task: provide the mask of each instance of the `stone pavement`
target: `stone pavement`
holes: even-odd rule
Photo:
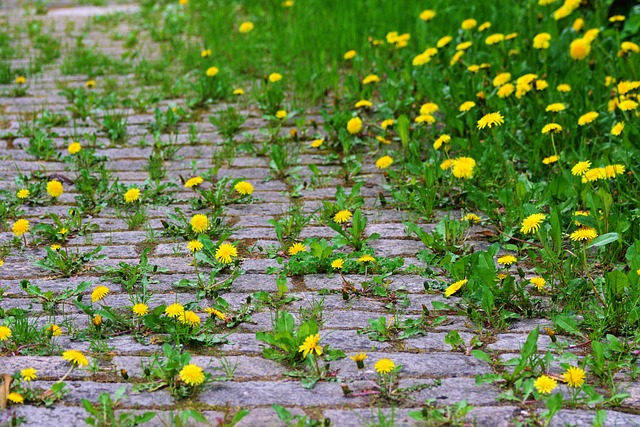
[[[414,425],[407,412],[424,406],[425,399],[435,399],[437,405],[452,405],[464,400],[475,408],[467,415],[467,425],[492,426],[520,425],[545,408],[497,399],[502,390],[492,385],[476,385],[476,376],[495,372],[490,364],[452,348],[444,342],[447,333],[455,329],[467,343],[476,335],[484,342],[480,348],[497,360],[515,356],[534,326],[551,326],[547,319],[514,322],[507,331],[482,330],[455,311],[445,312],[447,321],[428,329],[426,335],[400,341],[376,342],[357,332],[378,316],[420,317],[423,306],[445,301],[441,291],[426,290],[426,279],[408,266],[423,266],[415,255],[425,247],[406,233],[402,221],[408,215],[378,203],[384,179],[369,160],[361,172],[369,234],[376,232],[382,237],[371,244],[379,257],[404,257],[406,269],[391,276],[392,289],[405,288],[410,304],[397,312],[385,309],[382,302],[364,299],[343,300],[339,292],[325,294],[321,343],[349,354],[367,352],[366,370],[360,372],[348,357],[331,363],[338,381],[320,382],[311,390],[303,388],[299,381],[286,375],[287,368],[262,356],[263,343],[257,340],[255,332],[271,330],[273,312],[265,307],[253,313],[251,321],[229,331],[228,342],[214,348],[192,348],[193,362],[212,370],[225,358],[238,366],[231,381],[211,383],[193,400],[177,400],[166,390],[132,393],[133,384],[142,376],[142,363],[162,349],[159,344],[139,342],[130,334],[108,338],[102,350],[77,337],[90,320],[70,303],[54,318],[20,288],[19,281],[27,279],[44,290],[58,292],[84,281],[107,285],[111,290],[105,301],[113,307],[130,305],[127,292],[118,284],[100,281],[100,266],[114,266],[121,262],[137,263],[144,248],[150,248],[149,262],[167,270],[153,275],[151,306],[196,300],[195,293],[178,289],[172,284],[195,275],[183,240],[162,237],[162,220],[177,206],[189,217],[194,212],[186,200],[194,194],[183,187],[179,178],[205,172],[212,166],[211,157],[221,149],[223,138],[208,121],[209,112],[179,126],[172,143],[180,148],[175,159],[164,162],[168,173],[161,181],[178,184],[171,194],[176,201],[169,206],[150,206],[146,226],[132,232],[111,207],[84,221],[99,227],[88,236],[72,238],[70,246],[85,251],[101,244],[105,258],[91,262],[92,268],[68,279],[54,277],[33,264],[45,254],[43,248],[14,249],[0,269],[0,288],[6,288],[0,306],[4,311],[14,307],[27,309],[32,320],[41,324],[59,322],[67,332],[56,340],[59,351],[43,356],[0,354],[0,373],[13,373],[28,366],[37,369],[39,377],[33,386],[45,388],[64,375],[69,365],[60,358],[60,351],[72,348],[87,352],[96,368],[75,371],[66,379],[70,392],[52,407],[12,406],[11,412],[26,417],[26,426],[83,425],[87,414],[79,402],[84,398],[95,402],[102,391],[112,393],[125,384],[128,392],[117,409],[131,411],[153,410],[161,414],[149,425],[160,425],[170,411],[196,407],[214,426],[226,412],[249,408],[250,414],[238,425],[247,426],[282,425],[270,405],[281,404],[296,414],[330,418],[335,426],[376,425],[378,409],[370,396],[345,397],[341,383],[356,391],[371,388],[374,361],[387,357],[402,365],[400,387],[423,383],[431,386],[412,393],[396,410],[396,425]],[[225,217],[237,227],[230,238],[241,248],[243,274],[223,296],[235,310],[256,291],[276,292],[276,276],[266,272],[278,264],[259,248],[279,245],[270,219],[281,216],[293,204],[300,203],[308,214],[321,207],[323,200],[334,201],[337,180],[331,179],[326,187],[307,187],[292,195],[291,181],[270,179],[269,158],[241,152],[219,169],[218,175],[246,179],[255,186],[254,203],[229,205]],[[16,172],[66,175],[69,165],[59,161],[39,161],[25,152],[30,139],[20,135],[20,122],[45,110],[69,116],[69,101],[59,94],[61,86],[84,88],[86,75],[61,75],[59,62],[46,67],[39,75],[30,77],[26,97],[0,97],[0,188],[16,191]],[[150,177],[147,168],[153,137],[147,126],[154,120],[151,108],[145,113],[124,110],[128,118],[126,143],[114,145],[92,120],[74,122],[76,126],[53,127],[58,152],[65,155],[70,135],[97,134],[98,154],[108,157],[108,168],[122,184],[141,186]],[[7,2],[2,12],[22,39],[12,41],[19,46],[26,36],[21,24],[29,20],[42,21],[65,43],[71,43],[81,29],[90,29],[85,42],[116,58],[126,51],[122,40],[114,40],[107,34],[128,32],[125,19],[109,32],[99,25],[89,25],[93,15],[115,10],[98,8],[55,9],[48,15],[27,17]],[[291,294],[299,298],[285,308],[295,315],[321,298],[319,290],[341,290],[341,277],[314,274],[291,278]],[[628,391],[631,395],[618,411],[609,411],[606,425],[640,425],[640,386],[630,383]],[[47,213],[65,214],[75,203],[75,187],[65,183],[65,192],[53,206],[24,206],[25,216],[34,224],[48,222]],[[267,138],[261,130],[268,127],[259,110],[248,102],[241,111],[248,116],[237,139],[258,145]],[[336,169],[302,141],[298,184],[312,180],[308,165],[313,163],[326,173]],[[592,425],[594,410],[562,410],[550,425]],[[136,93],[152,89],[138,86],[132,75],[98,76],[97,92],[108,78]],[[334,232],[313,222],[303,230],[301,237],[332,237]],[[184,99],[162,100],[162,107],[184,105]],[[198,143],[189,143],[190,123],[196,125]],[[551,341],[541,333],[538,345],[543,353]],[[306,121],[323,122],[320,114],[307,111]],[[14,67],[28,63],[28,54],[14,61]],[[2,242],[12,239],[7,229],[0,236]],[[358,283],[364,277],[349,275],[345,279]],[[287,136],[293,128],[292,122],[281,131]],[[210,106],[210,111],[226,108],[225,104]],[[469,242],[486,248],[487,241]],[[126,369],[130,382],[120,374]],[[457,297],[446,302],[455,306]],[[0,86],[2,94],[11,86]]]

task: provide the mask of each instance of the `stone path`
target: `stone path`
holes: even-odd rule
[[[104,301],[113,307],[130,306],[128,295],[118,283],[100,282],[100,267],[138,262],[144,248],[150,248],[149,262],[167,270],[153,276],[151,307],[164,303],[197,301],[195,293],[180,290],[172,285],[182,279],[196,276],[183,240],[162,237],[162,220],[178,206],[189,216],[194,212],[187,201],[194,193],[183,188],[179,177],[190,177],[211,167],[211,157],[221,149],[223,138],[209,122],[209,112],[227,107],[223,104],[213,106],[199,118],[179,125],[175,135],[161,137],[179,148],[175,159],[164,162],[168,173],[161,181],[177,184],[170,192],[175,201],[169,206],[149,206],[147,228],[131,231],[112,207],[84,220],[99,227],[88,236],[71,238],[68,246],[86,251],[102,244],[105,258],[91,262],[91,269],[68,279],[54,277],[33,264],[44,256],[43,246],[11,251],[0,271],[0,288],[5,288],[1,309],[26,308],[32,321],[40,324],[61,323],[66,333],[55,340],[60,350],[46,356],[0,354],[0,373],[12,373],[29,366],[38,370],[39,379],[32,386],[46,388],[63,376],[69,367],[59,354],[69,347],[87,352],[96,369],[76,370],[66,379],[70,392],[52,407],[12,406],[9,412],[26,418],[24,426],[83,425],[86,413],[79,403],[84,398],[96,402],[101,391],[112,393],[125,384],[128,391],[118,408],[122,411],[154,410],[160,414],[150,425],[159,425],[169,411],[196,407],[214,425],[228,413],[247,408],[251,413],[238,424],[244,426],[282,425],[270,405],[281,404],[296,414],[306,414],[316,418],[328,417],[335,426],[363,425],[366,419],[377,417],[378,411],[370,396],[345,397],[341,383],[355,391],[370,390],[375,361],[387,357],[404,366],[399,378],[402,387],[423,383],[431,386],[411,394],[396,411],[396,425],[413,425],[406,412],[424,406],[425,399],[435,399],[438,405],[452,405],[464,400],[475,407],[467,416],[468,425],[493,426],[518,425],[545,408],[499,400],[500,389],[491,385],[476,385],[476,375],[494,373],[493,367],[444,343],[447,332],[457,330],[467,343],[476,335],[484,342],[481,348],[495,359],[514,357],[534,327],[551,325],[545,319],[515,322],[506,332],[485,331],[454,312],[446,312],[446,322],[427,329],[427,335],[389,343],[374,341],[357,332],[378,316],[420,317],[423,305],[431,309],[433,302],[444,302],[442,291],[425,291],[425,279],[408,266],[422,266],[415,256],[424,246],[406,234],[402,221],[408,215],[378,203],[384,177],[369,161],[361,172],[369,234],[376,232],[382,237],[372,244],[378,257],[404,257],[406,269],[389,277],[392,289],[405,288],[410,304],[397,312],[385,309],[383,302],[356,298],[346,303],[339,292],[325,294],[321,343],[349,354],[367,352],[366,369],[360,372],[349,357],[332,363],[338,381],[318,383],[313,390],[304,389],[298,380],[286,376],[287,368],[262,356],[263,343],[256,339],[256,332],[271,330],[273,312],[265,307],[252,315],[252,321],[229,330],[228,342],[213,348],[192,348],[193,361],[212,370],[225,358],[237,367],[232,381],[211,383],[193,400],[176,400],[167,390],[131,393],[142,374],[142,362],[161,350],[161,344],[142,344],[129,334],[108,338],[102,350],[78,337],[91,319],[71,304],[65,304],[64,315],[49,316],[39,302],[21,290],[20,281],[26,279],[43,290],[58,293],[83,281],[109,285],[111,292]],[[267,269],[278,264],[259,248],[279,245],[269,220],[283,214],[293,204],[300,203],[308,214],[321,207],[324,200],[334,201],[337,181],[333,178],[326,187],[303,189],[293,198],[291,182],[270,179],[269,159],[239,152],[236,158],[222,166],[217,175],[246,179],[254,185],[256,201],[249,204],[232,204],[225,209],[227,219],[237,227],[229,240],[239,243],[244,273],[223,296],[235,310],[256,291],[277,292],[275,275],[267,275]],[[38,161],[24,151],[30,139],[21,135],[20,122],[45,110],[69,116],[69,101],[60,94],[60,87],[83,88],[87,76],[61,75],[59,61],[29,79],[26,97],[0,97],[0,188],[15,191],[16,168],[23,174],[39,172],[49,176],[68,175],[69,165],[59,161]],[[126,143],[114,146],[92,120],[74,122],[76,126],[51,127],[58,153],[65,154],[71,135],[97,134],[98,155],[108,156],[107,167],[122,184],[143,186],[150,174],[145,169],[152,151],[153,137],[146,126],[154,120],[151,109],[144,113],[124,110],[128,120]],[[84,26],[93,16],[107,11],[99,8],[54,9],[46,16],[26,17],[9,2],[2,11],[14,28],[30,19],[42,22],[69,47],[80,30],[89,27],[85,42],[116,58],[126,51],[121,40],[112,40],[99,25]],[[298,318],[299,309],[321,299],[319,290],[341,290],[341,276],[312,274],[290,278],[289,289],[298,300],[285,307]],[[50,213],[66,214],[75,202],[75,185],[65,184],[65,193],[52,206],[24,206],[25,216],[34,224],[52,222],[44,216]],[[630,397],[617,412],[609,411],[606,425],[640,425],[640,416],[631,414],[640,409],[640,385],[629,384]],[[259,146],[266,138],[261,129],[268,127],[259,110],[249,102],[241,105],[248,118],[238,138]],[[335,169],[304,142],[291,142],[301,145],[299,183],[311,180],[310,163],[327,173]],[[591,425],[594,411],[562,410],[551,425]],[[97,92],[102,92],[106,79],[131,88],[133,93],[147,89],[137,87],[133,74],[97,77]],[[303,230],[301,237],[333,237],[333,230],[313,222]],[[184,100],[161,101],[161,107],[184,106]],[[190,125],[194,123],[198,136],[196,145],[189,142]],[[320,114],[307,111],[306,121],[323,122]],[[542,333],[538,345],[543,353],[551,340]],[[127,23],[121,20],[113,32],[127,33]],[[12,63],[16,68],[28,63],[28,54]],[[13,237],[6,228],[0,237],[4,243]],[[348,275],[345,279],[358,283],[363,276]],[[291,122],[281,130],[286,135],[294,128]],[[5,93],[12,85],[0,86],[0,93]],[[124,379],[120,370],[127,370],[130,381]],[[126,7],[117,9],[131,14],[134,9]],[[86,302],[93,285],[83,293]],[[486,248],[486,241],[470,242]],[[4,422],[6,414],[0,413],[0,425]],[[455,304],[456,297],[445,302]]]

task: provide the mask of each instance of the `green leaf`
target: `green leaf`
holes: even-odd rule
[[[557,327],[573,335],[581,337],[583,336],[582,332],[580,331],[574,318],[566,315],[557,315],[553,320]]]
[[[589,248],[596,247],[600,247],[611,243],[619,240],[620,236],[618,233],[612,232],[611,233],[607,233],[599,236],[592,240],[591,243],[586,247]]]
[[[491,364],[492,362],[490,356],[485,352],[481,350],[476,349],[471,351],[471,355],[475,357],[479,360],[484,361]]]
[[[397,126],[397,130],[401,140],[404,149],[408,148],[409,136],[409,132],[410,122],[407,116],[404,114],[398,118]]]
[[[616,270],[610,272],[605,275],[605,282],[608,289],[615,294],[619,294],[623,293],[625,289],[629,286],[629,281],[627,275],[620,271]]]

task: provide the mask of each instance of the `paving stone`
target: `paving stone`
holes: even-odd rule
[[[589,427],[593,426],[594,415],[595,415],[594,411],[576,410],[560,410],[554,417],[549,425],[552,427],[562,427],[566,426],[585,427]],[[621,412],[606,410],[606,420],[602,427],[635,426],[640,426],[640,415],[633,414],[629,414]]]
[[[315,388],[310,390],[299,387],[291,387],[289,382],[271,382],[249,381],[238,383],[230,382],[216,383],[209,386],[200,394],[199,400],[210,405],[223,405],[228,404],[241,406],[266,405],[278,404],[284,406],[291,405],[301,407],[314,405],[321,401],[328,405],[361,404],[365,402],[364,398],[345,398],[339,384],[335,383],[318,383]]]

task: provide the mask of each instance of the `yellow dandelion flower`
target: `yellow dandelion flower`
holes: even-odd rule
[[[567,84],[559,84],[556,89],[560,92],[565,93],[567,93],[571,91],[571,86]]]
[[[393,119],[387,119],[383,121],[382,121],[380,125],[382,128],[386,130],[388,127],[392,126],[395,122],[395,120]]]
[[[363,125],[362,121],[359,117],[355,117],[351,119],[350,119],[347,124],[347,131],[352,135],[358,134],[362,129]]]
[[[498,258],[497,262],[502,265],[511,266],[509,265],[513,264],[517,263],[517,259],[515,256],[511,255],[505,255],[503,256]]]
[[[489,45],[493,45],[501,42],[505,40],[505,38],[504,34],[498,33],[494,33],[496,34],[489,35],[485,40],[485,44]]]
[[[607,174],[605,169],[603,168],[593,168],[595,169],[590,169],[585,172],[582,176],[581,182],[584,183],[605,179],[607,178]]]
[[[7,396],[7,400],[15,404],[23,404],[24,402],[24,397],[20,394],[16,392],[10,392]]]
[[[363,369],[364,367],[364,360],[368,358],[367,354],[365,353],[358,353],[350,357],[356,364],[358,369]]]
[[[20,189],[16,194],[17,198],[20,199],[25,199],[29,197],[30,193],[31,192],[27,189]]]
[[[435,117],[429,114],[421,114],[414,119],[415,123],[435,123],[436,121]]]
[[[0,341],[5,341],[9,339],[12,335],[12,332],[10,328],[6,326],[2,325],[0,325]]]
[[[92,322],[94,326],[99,327],[101,326],[103,320],[101,315],[94,315],[92,319]]]
[[[468,279],[464,279],[454,283],[447,287],[445,291],[445,297],[449,297],[459,291],[462,287],[464,285],[468,282]]]
[[[81,366],[83,367],[89,364],[88,360],[84,354],[80,350],[70,350],[64,351],[62,355],[62,359],[71,363],[76,366]]]
[[[205,313],[210,314],[208,315],[214,316],[223,321],[226,321],[226,317],[224,313],[214,308],[208,307],[210,308],[205,308]]]
[[[504,117],[498,112],[496,112],[487,114],[480,119],[477,123],[477,129],[483,129],[488,126],[490,128],[495,125],[496,126],[502,125],[504,122]]]
[[[269,82],[274,83],[275,83],[282,80],[283,76],[279,73],[271,73],[268,77]]]
[[[476,106],[476,103],[472,101],[466,101],[459,106],[459,111],[463,112],[467,112],[471,110],[472,108]]]
[[[476,27],[477,25],[477,21],[474,19],[466,19],[462,22],[461,27],[464,30],[470,30]]]
[[[288,254],[292,256],[297,254],[301,252],[307,252],[307,249],[304,244],[300,243],[294,243],[288,250]]]
[[[621,50],[626,53],[632,52],[635,53],[640,53],[640,46],[637,44],[632,42],[626,41],[621,43]]]
[[[546,283],[546,281],[544,278],[540,277],[534,277],[530,279],[529,278],[530,284],[531,283],[536,287],[538,291],[541,291],[544,287]]]
[[[556,123],[549,123],[543,127],[541,133],[543,134],[554,133],[558,133],[562,131],[563,130],[562,126]]]
[[[139,304],[135,304],[132,308],[132,311],[136,316],[141,317],[145,315],[149,312],[149,309],[147,305],[143,303],[137,303]]]
[[[582,115],[578,120],[578,125],[581,126],[592,123],[599,115],[599,113],[594,111],[592,111]]]
[[[500,73],[493,79],[492,83],[494,87],[498,87],[503,85],[509,82],[512,78],[511,73],[505,72],[501,73]]]
[[[350,50],[346,52],[343,57],[344,57],[345,60],[350,60],[354,58],[357,54],[358,53],[354,50]]]
[[[581,176],[585,174],[590,168],[591,166],[591,162],[589,161],[581,161],[579,162],[573,166],[571,170],[572,175],[577,176]]]
[[[474,169],[476,165],[476,161],[472,158],[468,157],[460,157],[455,159],[453,164],[452,173],[456,178],[469,179],[473,177]]]
[[[357,261],[358,263],[375,262],[375,258],[373,256],[369,255],[364,255],[360,257],[359,257]]]
[[[30,224],[28,220],[24,219],[18,219],[12,226],[12,232],[16,237],[20,237],[26,233],[30,230]]]
[[[507,83],[499,88],[497,93],[498,97],[502,98],[506,98],[510,96],[515,91],[515,87],[512,83]]]
[[[127,190],[125,194],[124,195],[124,199],[126,203],[132,203],[138,200],[139,200],[139,198],[141,193],[140,189],[136,188],[130,188],[132,189]]]
[[[444,36],[437,41],[436,45],[438,48],[442,48],[451,42],[452,38],[451,36]]]
[[[448,134],[442,134],[442,135],[438,137],[435,141],[433,145],[434,149],[438,150],[444,143],[446,143],[450,142],[451,138]]]
[[[184,311],[184,306],[178,303],[175,303],[170,305],[165,308],[165,313],[168,317],[175,318],[179,317],[185,310]]]
[[[591,46],[589,41],[583,38],[579,38],[571,42],[570,47],[570,55],[572,59],[577,60],[584,60],[589,54],[591,50]]]
[[[252,195],[254,188],[252,184],[246,181],[240,181],[234,186],[234,190],[238,193],[244,196],[245,195]]]
[[[611,130],[611,134],[614,136],[619,136],[622,132],[624,130],[625,124],[624,122],[619,122],[615,123]]]
[[[584,26],[584,19],[582,18],[576,18],[573,23],[572,25],[572,29],[576,32],[577,32],[581,31]]]
[[[426,9],[428,10],[424,10],[420,13],[419,18],[424,21],[427,22],[433,19],[436,15],[436,11],[434,10]]]
[[[254,29],[254,23],[250,21],[244,21],[246,22],[242,22],[239,26],[238,31],[243,34],[246,34],[250,32]]]
[[[440,168],[443,170],[446,170],[452,167],[454,167],[453,166],[455,162],[453,159],[446,159],[440,164]]]
[[[625,100],[618,103],[618,108],[623,111],[631,111],[637,109],[638,105],[638,103],[630,99]]]
[[[191,252],[197,252],[202,250],[204,246],[203,243],[197,240],[192,240],[187,243],[187,249]]]
[[[63,332],[61,328],[57,325],[55,324],[53,324],[48,327],[47,327],[46,331],[51,333],[51,335],[55,337],[57,336],[61,336]]]
[[[205,374],[202,368],[195,364],[187,364],[180,370],[179,375],[182,381],[189,386],[194,387],[202,384],[205,380]]]
[[[196,214],[191,218],[190,223],[192,230],[197,233],[204,233],[209,227],[208,219],[206,215],[200,214]]]
[[[542,160],[543,164],[547,165],[555,163],[559,160],[560,157],[557,155],[551,155],[553,156],[546,157]]]
[[[201,176],[197,176],[187,180],[184,185],[185,188],[192,188],[197,187],[204,182],[204,180]]]
[[[46,190],[49,195],[54,198],[56,198],[63,194],[63,186],[61,182],[57,180],[52,180],[47,183]]]
[[[232,262],[234,257],[235,258],[238,256],[237,249],[234,245],[226,243],[222,243],[216,251],[215,256],[217,261],[224,264],[228,264]]]
[[[391,166],[391,165],[394,161],[393,158],[387,155],[387,156],[380,157],[375,163],[376,168],[381,169],[385,169]]]
[[[178,318],[181,323],[187,325],[194,327],[200,325],[201,321],[199,317],[195,312],[191,311],[184,311],[184,312],[180,314]]]
[[[309,353],[313,354],[314,350],[317,356],[322,355],[323,347],[319,345],[320,337],[319,333],[314,335],[310,335],[306,337],[302,345],[300,345],[298,351],[303,353],[303,358],[306,358]]]
[[[540,213],[536,213],[530,215],[522,221],[522,225],[520,231],[524,234],[529,234],[537,232],[539,230],[540,226],[545,219],[547,215]]]
[[[340,258],[333,261],[332,260],[331,267],[334,269],[342,269],[344,265],[344,263],[343,259]]]
[[[318,148],[324,143],[324,139],[316,139],[311,142],[310,145],[313,148]]]
[[[219,68],[214,66],[210,67],[206,70],[206,75],[209,77],[215,77],[219,72]]]
[[[492,24],[489,22],[484,22],[478,27],[478,31],[482,32],[483,31],[490,28]]]
[[[37,377],[37,370],[33,368],[25,368],[20,371],[20,374],[23,380],[29,382],[35,380]]]
[[[546,108],[545,111],[550,112],[557,112],[562,111],[566,109],[565,105],[562,103],[551,103],[553,104],[549,104]]]
[[[473,213],[468,213],[461,218],[462,220],[467,221],[473,224],[476,224],[481,222],[481,218],[477,215]]]
[[[372,107],[373,104],[370,101],[366,100],[360,100],[355,104],[355,108],[368,108]]]
[[[547,81],[543,80],[537,80],[535,84],[536,88],[537,91],[541,91],[545,89],[549,86]]]
[[[110,290],[107,286],[97,286],[93,291],[91,295],[91,298],[92,302],[97,302],[103,299],[109,294]]]
[[[380,78],[376,75],[374,74],[370,74],[365,77],[362,82],[364,85],[368,85],[368,84],[380,82]]]
[[[76,142],[72,142],[68,147],[67,149],[69,154],[72,155],[74,155],[81,151],[82,147],[80,143]]]
[[[396,365],[393,361],[387,358],[384,358],[379,360],[375,363],[374,367],[377,373],[382,375],[387,374],[391,372],[395,369]]]
[[[233,95],[237,95],[239,96],[244,94],[245,93],[244,89],[240,88],[235,88],[233,91]]]
[[[570,366],[567,370],[563,375],[565,381],[569,387],[578,388],[582,386],[585,381],[586,375],[584,370],[578,367]]]
[[[570,234],[570,240],[575,241],[579,241],[583,242],[592,240],[598,236],[598,234],[596,230],[590,227],[582,227]]]
[[[337,223],[345,223],[349,221],[352,218],[353,214],[348,210],[341,210],[335,214],[333,220]]]
[[[540,394],[550,394],[557,386],[557,381],[550,377],[546,375],[542,375],[534,381],[534,386]]]
[[[279,119],[283,119],[286,118],[287,114],[287,111],[285,110],[279,110],[275,113],[275,117]]]
[[[533,37],[533,45],[534,49],[549,49],[552,36],[548,33],[544,32],[546,33],[540,33]]]

